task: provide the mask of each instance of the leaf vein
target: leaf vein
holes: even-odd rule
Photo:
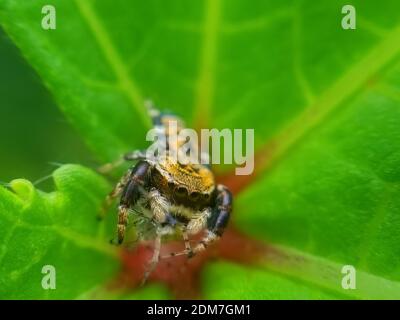
[[[220,10],[222,0],[207,0],[205,10],[205,17],[203,31],[203,44],[200,56],[200,69],[196,86],[196,93],[194,109],[194,119],[202,119],[200,126],[209,123],[210,115],[213,104],[215,81],[215,73],[217,52],[218,32],[220,21]]]
[[[334,83],[309,106],[292,122],[261,148],[260,155],[261,164],[259,164],[258,173],[271,167],[289,151],[293,146],[297,144],[315,128],[326,120],[328,115],[338,108],[344,105],[343,102],[353,96],[362,89],[363,85],[374,75],[379,72],[398,56],[400,49],[400,26],[398,26],[389,33],[387,37],[370,50],[368,54],[353,66]]]
[[[83,1],[75,0],[75,3],[82,17],[87,24],[104,56],[117,77],[119,84],[133,106],[139,114],[143,122],[147,127],[151,127],[150,119],[144,106],[144,100],[140,91],[137,85],[127,71],[129,69],[122,60],[108,33],[97,16],[94,10],[88,1]]]

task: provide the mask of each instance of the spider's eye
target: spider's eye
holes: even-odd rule
[[[176,195],[182,197],[186,195],[187,195],[187,189],[184,187],[177,187],[175,190]]]
[[[195,201],[199,199],[200,195],[200,193],[198,192],[192,192],[190,195],[191,200]]]
[[[205,201],[208,201],[210,198],[210,194],[208,193],[203,193],[202,196]]]
[[[170,189],[174,189],[175,185],[173,182],[168,182],[168,186]]]

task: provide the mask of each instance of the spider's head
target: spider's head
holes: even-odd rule
[[[215,181],[213,173],[208,167],[198,164],[190,164],[184,165],[172,160],[167,157],[157,164],[154,176],[155,178],[155,183],[162,192],[164,194],[176,203],[192,207],[204,207],[209,204],[214,193],[215,187]]]

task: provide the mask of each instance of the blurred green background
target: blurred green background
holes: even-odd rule
[[[94,166],[94,161],[88,150],[73,128],[67,122],[57,107],[52,97],[36,73],[23,58],[18,50],[0,27],[0,105],[0,181],[7,182],[15,178],[26,178],[32,181],[36,181],[50,174],[54,169],[53,163],[81,163],[90,166]],[[50,181],[40,182],[40,188],[47,189]]]

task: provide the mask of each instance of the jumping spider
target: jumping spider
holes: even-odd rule
[[[185,250],[171,254],[168,256],[186,255],[190,258],[197,253],[205,250],[207,246],[216,241],[221,237],[228,222],[232,208],[232,195],[228,188],[222,185],[216,185],[213,173],[208,165],[199,164],[197,160],[183,165],[170,155],[180,147],[183,142],[172,143],[166,138],[172,132],[168,129],[172,122],[178,123],[176,134],[184,128],[183,121],[173,115],[160,112],[148,103],[149,114],[152,120],[154,128],[163,137],[164,149],[160,146],[163,152],[156,157],[149,157],[145,151],[134,151],[124,155],[122,160],[129,161],[139,161],[122,178],[105,200],[109,206],[115,198],[120,197],[118,211],[117,239],[118,245],[123,242],[129,217],[133,216],[153,228],[153,235],[155,243],[153,255],[149,267],[144,276],[144,281],[156,266],[160,258],[161,237],[165,235],[181,235],[185,245]],[[206,231],[202,239],[192,248],[188,236],[197,234],[203,230]],[[197,146],[192,146],[193,150],[197,150]],[[200,153],[200,157],[209,156]]]

